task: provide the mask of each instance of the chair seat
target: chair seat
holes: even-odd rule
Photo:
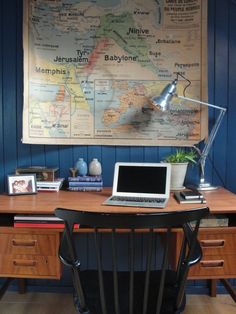
[[[100,304],[98,281],[96,270],[88,270],[79,272],[84,292],[85,292],[87,305],[90,310],[89,314],[102,314]],[[164,297],[161,309],[161,313],[166,314],[181,313],[185,306],[185,295],[181,307],[179,311],[175,311],[174,306],[178,291],[174,284],[176,281],[176,275],[174,271],[168,270],[166,272],[166,276],[164,292]],[[120,302],[120,313],[125,314],[129,314],[129,310],[128,306],[129,302],[129,272],[122,271],[118,273],[119,296]],[[134,273],[134,314],[142,314],[142,306],[145,277],[145,272],[139,271]],[[152,271],[150,275],[150,281],[149,288],[150,290],[148,302],[148,308],[147,313],[149,314],[156,313],[156,301],[161,271]],[[113,284],[113,276],[111,271],[103,271],[104,281],[104,285],[107,303],[107,312],[110,314],[115,313],[114,307]],[[78,298],[74,297],[75,307],[78,300]]]

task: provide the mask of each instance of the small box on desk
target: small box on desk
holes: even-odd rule
[[[58,169],[58,168],[55,167],[51,168],[46,167],[32,166],[33,167],[28,167],[16,168],[15,173],[16,174],[18,175],[21,174],[35,173],[36,175],[36,180],[39,181],[54,181],[56,178],[55,174]]]

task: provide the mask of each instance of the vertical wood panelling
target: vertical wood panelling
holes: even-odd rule
[[[131,161],[138,162],[142,162],[144,159],[144,148],[142,147],[136,146],[132,146],[134,147],[130,147],[130,155]]]
[[[17,83],[16,85],[17,57],[17,44],[16,37],[17,23],[16,4],[14,0],[2,2],[2,39],[3,43],[2,48],[3,55],[2,56],[2,67],[3,79],[2,83],[3,103],[3,121],[2,125],[3,133],[3,144],[4,146],[3,153],[5,169],[6,173],[11,173],[17,164],[17,142],[16,119],[16,91]],[[11,14],[6,14],[7,11]]]
[[[22,145],[21,141],[22,135],[22,121],[23,99],[23,81],[22,77],[23,69],[23,58],[22,39],[23,41],[22,32],[22,28],[18,26],[22,24],[22,12],[23,14],[22,2],[21,0],[17,0],[16,5],[16,18],[17,22],[16,29],[16,48],[17,46],[16,62],[17,66],[16,67],[16,127],[17,135],[16,133],[17,141],[17,166],[31,165],[31,151],[29,145]]]
[[[216,7],[217,17],[215,20],[215,29],[216,27],[215,36],[215,94],[214,98],[216,103],[220,106],[227,107],[228,67],[228,46],[229,16],[229,5],[228,1],[216,1]],[[227,128],[227,115],[225,115],[224,119],[218,132],[216,138],[214,145],[214,167],[218,170],[213,173],[214,182],[222,186],[226,185],[226,168],[223,166],[226,164]],[[214,118],[216,119],[219,113],[219,110],[215,110],[215,114]]]
[[[116,149],[116,159],[119,161],[130,161],[130,148],[126,146],[117,146]]]
[[[21,144],[22,128],[23,86],[23,67],[22,28],[22,0],[0,1],[0,192],[6,190],[6,175],[13,172],[16,166],[24,166],[35,165],[60,167],[59,175],[66,178],[69,174],[69,168],[73,167],[78,158],[82,157],[89,163],[92,158],[97,158],[102,162],[104,186],[111,186],[112,182],[114,165],[116,161],[139,161],[154,162],[163,160],[167,155],[176,149],[176,147],[143,147],[121,146],[83,146],[37,145]],[[225,183],[227,188],[236,192],[236,93],[236,0],[208,0],[208,80],[209,102],[228,107],[228,112],[218,133],[210,155],[212,163],[207,160],[206,169],[207,179],[214,179],[214,183],[221,185]],[[83,254],[82,265],[91,266],[94,262],[94,249],[91,245],[91,241],[87,235],[80,235],[79,246]],[[188,168],[187,180],[198,179],[198,166]],[[213,124],[219,111],[209,110],[209,129]],[[142,239],[136,243],[137,254],[141,256],[144,249]],[[205,281],[190,282],[191,286],[206,287]],[[64,273],[61,285],[67,285],[70,280],[69,275]],[[30,280],[35,284],[53,285],[53,280],[45,283]],[[217,173],[224,179],[222,184]],[[54,284],[59,285],[58,280]]]
[[[3,25],[3,20],[2,16],[3,12],[2,7],[2,0],[0,3],[0,191],[3,191],[4,189],[4,184],[3,180],[4,174],[4,168],[3,149],[4,149],[3,144],[3,98],[3,89],[2,91],[3,85],[3,71],[2,66],[3,50],[2,37],[3,29],[2,31]]]
[[[78,158],[82,157],[89,163],[92,158],[97,158],[102,162],[104,185],[108,186],[112,184],[114,163],[118,161],[147,161],[151,162],[164,160],[165,156],[175,149],[174,147],[91,146],[28,145],[21,143],[22,130],[23,84],[23,73],[22,24],[22,0],[10,0],[1,2],[0,41],[0,65],[1,69],[0,86],[0,98],[1,102],[0,115],[0,143],[1,147],[0,156],[0,192],[7,188],[4,184],[6,175],[13,172],[16,166],[39,165],[55,166],[60,168],[60,176],[69,176],[69,167],[73,167]],[[217,135],[211,155],[213,167],[207,160],[206,174],[209,179],[213,178],[216,184],[222,184],[217,173],[219,173],[227,187],[236,192],[236,183],[233,176],[236,167],[235,128],[235,108],[234,104],[235,94],[235,15],[236,9],[234,0],[220,1],[208,0],[209,5],[208,14],[208,57],[209,81],[208,85],[209,95],[209,102],[228,106],[228,113]],[[209,127],[211,128],[218,113],[217,111],[209,110]],[[188,177],[198,179],[198,167],[188,169]]]
[[[60,176],[65,178],[68,177],[69,173],[69,168],[72,167],[73,163],[73,147],[69,145],[67,146],[61,146],[59,152],[59,164],[58,164],[60,171],[59,169]]]
[[[45,146],[43,145],[32,145],[31,148],[31,161],[32,165],[39,166],[45,166]]]
[[[59,165],[59,157],[58,146],[50,145],[46,145],[45,148],[45,165],[47,165],[49,167],[57,167],[55,166]]]
[[[112,185],[113,177],[113,173],[115,161],[117,160],[116,157],[116,152],[115,147],[105,146],[103,146],[102,149],[102,156],[101,160],[102,166],[102,173],[104,182],[104,186],[110,186]]]
[[[208,101],[211,103],[215,103],[214,93],[215,87],[215,70],[214,66],[215,62],[215,23],[216,17],[215,0],[209,0],[208,3]],[[212,163],[208,161],[213,159],[212,158],[212,150],[209,155],[209,157],[206,161],[206,166],[205,171],[206,181],[211,180],[212,176]],[[209,120],[208,118],[209,129],[211,129],[214,110],[210,109],[208,111]]]
[[[229,64],[228,73],[229,77],[228,96],[229,100],[228,101],[229,105],[228,112],[228,131],[227,152],[227,184],[228,188],[235,192],[236,192],[236,56],[236,36],[235,31],[236,33],[236,1],[230,1],[229,14]]]
[[[147,162],[159,162],[159,157],[158,148],[156,147],[145,147],[144,150],[143,155],[144,153],[144,161]]]

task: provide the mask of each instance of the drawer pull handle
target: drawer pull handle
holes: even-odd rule
[[[225,240],[201,240],[200,243],[203,248],[212,247],[224,247],[225,243]]]
[[[14,266],[22,266],[31,267],[35,267],[36,265],[36,261],[30,260],[28,261],[24,260],[14,260],[13,263]]]
[[[201,261],[200,263],[202,267],[223,267],[224,265],[224,260],[210,260],[208,261]]]
[[[36,243],[36,240],[23,240],[13,239],[12,241],[12,245],[15,246],[19,246],[30,247],[34,247]]]

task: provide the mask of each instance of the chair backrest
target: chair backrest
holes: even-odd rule
[[[174,212],[168,212],[141,214],[111,213],[86,212],[60,208],[55,209],[55,215],[64,220],[65,226],[60,245],[59,256],[64,265],[71,266],[75,291],[75,305],[79,313],[110,314],[127,313],[131,314],[148,313],[180,313],[184,306],[185,286],[189,268],[200,260],[202,255],[200,246],[197,240],[198,231],[201,218],[209,214],[209,208],[203,208]],[[80,271],[80,255],[84,252],[77,253],[76,245],[73,234],[74,224],[79,224],[93,229],[97,266],[97,276],[92,273]],[[125,231],[128,233],[128,246],[129,250],[127,271],[119,271],[118,258],[122,255],[117,252],[116,244],[117,240],[117,233]],[[136,272],[135,265],[135,236],[144,231],[147,242],[145,246],[146,257],[144,270]],[[176,268],[170,267],[169,258],[172,253],[173,242],[172,233],[176,232],[176,228],[182,229],[183,239]],[[101,244],[101,236],[105,229],[111,237],[111,248],[105,248],[106,254],[110,253],[112,262],[111,272],[104,271]],[[153,248],[157,251],[161,242],[163,244],[159,256],[161,260],[154,263]],[[154,238],[158,234],[162,234],[160,243],[156,245]],[[97,285],[91,280],[97,279]],[[100,292],[91,292],[96,288]]]

